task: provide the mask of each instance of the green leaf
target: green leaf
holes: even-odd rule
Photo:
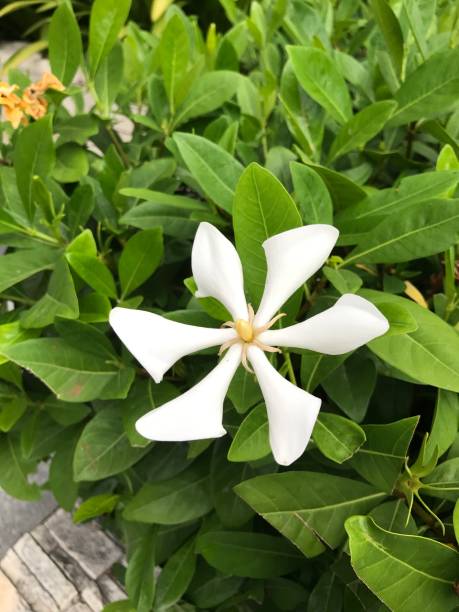
[[[2,292],[20,282],[44,270],[52,269],[59,256],[59,250],[46,247],[37,248],[24,250],[0,256],[0,291]]]
[[[327,355],[307,350],[302,351],[301,366],[301,377],[302,387],[307,391],[312,393],[319,384],[334,371],[349,357],[351,353],[347,353],[340,355]]]
[[[291,162],[290,167],[294,189],[294,195],[297,202],[302,219],[305,224],[316,223],[333,224],[333,206],[330,195],[324,183],[319,174],[307,166],[296,162]]]
[[[453,513],[453,524],[456,541],[459,543],[459,500],[457,500],[455,505]]]
[[[341,232],[351,235],[351,239],[343,244],[353,244],[352,239],[354,234],[358,235],[372,230],[379,222],[412,206],[417,207],[423,202],[429,201],[434,198],[447,197],[452,193],[457,185],[459,176],[457,172],[451,171],[439,171],[413,175],[402,178],[399,185],[395,187],[376,191],[361,201],[348,207],[337,216],[336,223]]]
[[[35,468],[35,462],[28,462],[22,456],[19,443],[10,435],[0,435],[0,464],[3,468],[0,472],[0,487],[10,495],[19,499],[26,501],[37,501],[41,496],[39,487],[35,484],[28,483],[27,474]]]
[[[89,31],[89,43],[88,54],[90,71],[91,77],[95,76],[102,62],[114,46],[120,31],[124,24],[128,16],[131,4],[131,0],[95,0],[92,5],[91,9]]]
[[[69,512],[72,510],[78,498],[79,486],[74,480],[73,475],[73,459],[77,438],[75,435],[72,440],[68,441],[57,449],[52,458],[49,475],[49,485],[52,493],[59,505],[65,510]]]
[[[378,526],[389,531],[405,534],[417,535],[418,531],[416,523],[412,516],[408,514],[408,510],[405,498],[385,502],[372,510],[369,515]]]
[[[370,485],[354,480],[323,473],[298,471],[278,474],[269,474],[251,479],[236,486],[235,491],[259,514],[286,537],[290,539],[306,556],[313,557],[323,551],[323,547],[316,538],[315,533],[331,548],[337,548],[345,538],[344,523],[346,518],[359,512],[367,512],[382,501],[387,496]]]
[[[105,399],[125,397],[132,381],[134,373],[132,369],[125,368],[121,369],[117,367],[114,356],[111,363],[105,358],[77,348],[63,339],[59,338],[42,338],[27,341],[1,349],[2,354],[15,363],[30,371],[44,382],[56,395],[60,399],[71,402],[82,402],[104,397]]]
[[[114,280],[112,275],[108,268],[96,257],[90,256],[77,252],[71,252],[66,254],[66,258],[70,265],[85,282],[97,292],[110,298],[116,298],[117,294]]]
[[[4,389],[3,384],[0,388],[0,395],[2,402],[0,410],[0,432],[6,432],[10,431],[23,415],[27,408],[27,399],[25,395],[18,395],[17,392],[11,393],[4,393],[3,390]]]
[[[454,583],[457,577],[458,553],[452,548],[431,539],[412,535],[394,534],[379,527],[369,518],[362,516],[353,516],[346,523],[346,529],[348,533],[352,565],[356,573],[389,608],[410,612],[414,612],[432,605],[439,610],[453,610],[457,605],[457,597],[454,591]]]
[[[78,441],[74,458],[74,477],[76,481],[96,481],[124,471],[137,462],[149,450],[144,448],[135,448],[131,446],[123,427],[122,416],[118,410],[114,410],[109,407],[97,413],[84,429]]]
[[[320,451],[328,458],[340,464],[347,460],[354,455],[366,440],[365,434],[361,427],[352,421],[341,416],[330,413],[320,413],[315,425],[313,433],[313,438]]]
[[[88,173],[89,167],[88,157],[85,149],[75,143],[67,143],[56,149],[56,163],[52,175],[58,182],[65,183],[72,183],[77,182]]]
[[[269,237],[287,230],[301,226],[301,219],[295,204],[281,183],[268,171],[257,164],[252,162],[243,173],[237,185],[234,203],[233,222],[237,249],[244,267],[245,280],[254,308],[259,304],[264,288],[266,272],[266,259],[262,244]]]
[[[133,235],[125,245],[120,258],[118,266],[122,292],[123,290],[122,298],[126,297],[146,281],[158,267],[162,259],[164,250],[162,232],[160,228],[153,228],[155,229],[141,231]]]
[[[362,279],[355,273],[347,270],[341,270],[329,267],[330,266],[324,266],[323,273],[328,280],[339,292],[342,295],[346,293],[356,293],[362,285],[363,283]]]
[[[189,197],[181,195],[173,195],[161,192],[143,188],[123,188],[118,192],[123,195],[136,198],[156,204],[185,210],[191,212],[200,212],[209,211],[209,207],[205,202]]]
[[[162,608],[166,608],[176,603],[186,591],[194,575],[196,564],[196,556],[194,548],[194,540],[190,539],[169,558],[162,570],[157,582],[155,605],[158,609]]]
[[[404,334],[383,336],[370,342],[367,347],[381,359],[410,377],[422,383],[457,392],[459,391],[459,338],[455,330],[433,313],[410,300],[386,293],[369,290],[361,290],[360,294],[371,301],[377,306],[383,302],[388,302],[401,305],[414,317],[418,329],[410,333]]]
[[[397,105],[394,101],[387,100],[374,103],[364,108],[343,125],[332,144],[329,154],[329,160],[332,161],[345,154],[355,149],[360,149],[370,140],[382,130],[386,123],[393,113]]]
[[[209,473],[193,466],[178,476],[166,481],[144,485],[127,505],[124,514],[124,518],[129,521],[167,525],[182,523],[201,517],[208,513],[213,507],[209,489]]]
[[[239,83],[239,73],[225,70],[219,70],[206,73],[195,81],[191,90],[179,108],[173,124],[178,125],[192,118],[201,116],[219,108],[236,93]]]
[[[378,224],[359,241],[357,246],[345,260],[346,265],[355,261],[364,261],[368,263],[386,263],[403,262],[435,254],[445,250],[454,244],[459,238],[459,200],[434,200],[412,207],[386,219]]]
[[[219,146],[200,136],[177,132],[174,136],[174,141],[177,145],[180,153],[194,178],[207,196],[227,212],[231,213],[236,186],[243,169],[240,163],[231,155]]]
[[[370,0],[370,5],[378,25],[383,35],[396,75],[400,77],[402,73],[404,57],[404,43],[402,31],[399,22],[387,0]]]
[[[352,116],[352,108],[351,99],[345,82],[332,59],[326,52],[321,49],[313,47],[287,46],[287,50],[292,63],[295,74],[300,84],[311,97],[319,104],[340,124],[345,124]]]
[[[112,107],[123,84],[123,74],[124,62],[123,49],[120,43],[117,42],[106,57],[101,61],[94,80],[94,85],[100,111],[103,117],[106,118],[111,117]]]
[[[65,121],[59,122],[56,121],[56,130],[60,134],[56,144],[59,146],[69,142],[74,142],[81,145],[85,145],[90,138],[98,133],[99,129],[99,122],[97,118],[89,114],[83,114],[79,115],[71,116],[65,118]]]
[[[455,457],[437,465],[434,470],[429,473],[425,478],[422,478],[423,485],[422,489],[430,496],[450,500],[454,502],[458,499],[459,491],[459,457]],[[435,460],[435,456],[432,458]]]
[[[73,522],[78,524],[100,516],[104,514],[111,514],[116,507],[120,496],[118,495],[107,493],[94,496],[87,499],[79,506],[73,515]]]
[[[235,462],[255,461],[268,455],[271,451],[269,440],[269,426],[265,404],[263,403],[255,407],[246,417],[239,427],[233,440],[228,453],[228,460]]]
[[[197,542],[197,551],[202,554],[207,562],[218,570],[227,574],[253,578],[272,578],[286,574],[297,568],[302,563],[302,556],[287,542],[281,538],[260,533],[240,532],[211,531],[198,537]]]
[[[389,125],[394,126],[402,125],[420,119],[430,119],[446,113],[456,106],[459,93],[459,77],[455,69],[459,56],[459,49],[455,48],[436,53],[409,75],[395,95],[395,100],[398,104],[398,108],[390,120]]]
[[[335,211],[340,211],[362,200],[367,195],[363,189],[344,174],[318,164],[308,163],[306,164],[319,175],[325,183],[333,201]]]
[[[199,220],[190,219],[187,211],[172,207],[168,205],[157,204],[152,202],[145,202],[138,205],[123,215],[120,219],[121,224],[128,225],[142,229],[161,228],[164,235],[172,236],[184,239],[189,239],[194,237],[199,224]]]
[[[90,185],[79,185],[73,192],[66,210],[66,220],[69,231],[69,236],[72,237],[86,224],[94,209],[95,203],[94,193]]]
[[[438,391],[432,426],[427,442],[427,447],[432,455],[435,451],[436,447],[438,450],[438,456],[443,455],[453,443],[457,434],[459,427],[459,399],[456,393],[440,389]]]
[[[160,49],[160,60],[164,83],[172,115],[174,115],[177,104],[179,104],[183,96],[183,90],[190,53],[190,42],[187,30],[181,16],[175,14],[169,20],[161,36]]]
[[[328,395],[339,407],[347,416],[358,422],[362,421],[365,416],[372,395],[375,388],[377,375],[375,366],[371,360],[363,358],[357,354],[352,356],[334,370],[332,374],[322,381],[322,385]]]
[[[71,318],[69,319],[78,318],[79,314],[79,307],[72,276],[64,258],[61,258],[57,263],[51,275],[47,291],[43,297],[39,300],[28,310],[24,314],[21,318],[21,326],[25,328],[36,328],[45,327],[53,322],[56,317]]]
[[[155,562],[155,549],[156,529],[153,527],[147,531],[130,556],[125,578],[126,588],[130,601],[134,603],[136,612],[151,612],[153,601],[155,593],[155,580],[154,576]]]
[[[55,161],[55,157],[54,146],[52,136],[52,116],[48,115],[21,130],[17,139],[14,154],[14,166],[16,173],[18,189],[22,199],[29,220],[33,219],[34,215],[32,195],[33,176],[37,175],[45,179],[53,168]]]
[[[70,84],[80,64],[82,57],[82,44],[80,31],[70,3],[62,3],[58,7],[51,18],[48,35],[48,41],[49,59],[53,74],[66,86]]]
[[[262,396],[260,388],[254,375],[241,366],[239,366],[234,377],[230,384],[228,391],[228,396],[237,411],[242,414],[259,402],[262,401]],[[222,320],[228,321],[231,317]]]
[[[389,322],[390,327],[385,336],[411,333],[417,330],[418,325],[412,314],[401,304],[397,303],[381,303],[378,305],[378,309],[386,318]]]
[[[389,424],[373,425],[362,425],[366,438],[366,442],[350,460],[350,465],[369,482],[387,493],[391,493],[405,461],[413,434],[420,417],[410,417]]]

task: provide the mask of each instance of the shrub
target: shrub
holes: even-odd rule
[[[84,501],[74,514],[76,522],[99,516],[126,543],[129,563],[124,578],[130,602],[113,605],[110,610],[343,610],[449,611],[456,607],[459,467],[459,355],[456,245],[459,231],[459,143],[459,84],[456,9],[452,2],[254,1],[246,13],[232,0],[220,0],[230,24],[224,33],[211,25],[205,32],[177,6],[157,3],[152,33],[128,20],[130,0],[97,0],[92,4],[87,46],[69,1],[60,3],[49,22],[48,43],[52,73],[64,86],[31,87],[27,74],[11,68],[0,97],[5,112],[0,179],[0,240],[7,252],[0,259],[1,320],[0,325],[0,486],[12,496],[35,501],[42,491],[27,479],[40,461],[50,459],[49,487],[63,509],[74,510],[78,497]],[[265,273],[261,242],[279,230],[314,223],[334,224],[340,231],[339,244],[325,265],[288,304],[290,322],[322,311],[344,294],[355,293],[373,302],[390,322],[390,331],[356,351],[337,357],[300,349],[272,357],[277,369],[302,388],[322,398],[322,410],[306,453],[290,468],[277,467],[269,450],[267,416],[253,375],[239,367],[225,403],[224,425],[229,435],[217,440],[151,443],[135,432],[136,419],[191,387],[216,365],[216,351],[208,350],[180,360],[157,386],[113,334],[107,320],[113,306],[153,311],[184,323],[217,327],[228,318],[219,302],[197,297],[190,266],[191,242],[201,221],[211,222],[237,244],[244,267],[247,291],[256,307]],[[154,588],[153,565],[163,568]]]

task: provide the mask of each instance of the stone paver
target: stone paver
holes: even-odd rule
[[[73,524],[71,516],[62,510],[57,510],[45,523],[39,525],[28,534],[24,534],[6,554],[0,562],[0,612],[101,612],[106,604],[127,598],[125,592],[109,574],[112,564],[117,561],[122,561],[123,551],[96,523],[77,526]]]
[[[46,521],[45,525],[59,544],[82,568],[89,576],[95,580],[108,571],[113,564],[121,559],[123,552],[111,539],[94,524],[84,525],[75,525],[67,513],[62,510],[58,510]]]
[[[37,579],[42,585],[53,597],[58,605],[60,610],[64,610],[68,609],[71,603],[78,600],[79,596],[78,592],[71,582],[69,581],[54,562],[29,534],[25,534],[14,546],[14,550],[18,556],[28,567]]]

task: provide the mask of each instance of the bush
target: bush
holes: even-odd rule
[[[456,244],[459,232],[459,105],[459,55],[454,2],[393,2],[253,1],[246,14],[233,0],[220,0],[230,26],[223,33],[211,25],[205,32],[175,4],[155,1],[152,33],[128,20],[131,0],[96,0],[91,7],[87,49],[70,2],[62,2],[52,15],[47,32],[52,74],[33,84],[15,67],[1,90],[5,133],[0,171],[0,239],[7,251],[0,259],[1,320],[0,325],[0,487],[22,500],[37,500],[42,491],[27,479],[40,461],[50,459],[49,489],[78,522],[99,516],[126,544],[129,562],[124,579],[130,601],[111,606],[109,610],[351,610],[442,611],[456,608],[459,466],[459,354]],[[322,409],[306,452],[289,468],[277,466],[270,452],[266,411],[254,376],[240,366],[225,401],[224,426],[229,435],[217,440],[151,443],[136,432],[135,423],[143,414],[186,391],[216,365],[215,349],[180,359],[157,385],[112,332],[107,320],[113,306],[151,311],[182,323],[218,328],[229,316],[214,299],[197,297],[190,266],[192,240],[201,221],[215,225],[237,245],[244,267],[247,293],[257,307],[266,271],[261,242],[281,231],[308,224],[333,224],[341,231],[338,245],[324,267],[287,304],[289,323],[324,311],[343,294],[358,294],[376,305],[390,323],[389,332],[355,351],[336,356],[296,349],[273,355],[272,364],[298,386],[322,399]],[[73,84],[77,69],[83,69],[84,85]],[[154,585],[153,566],[164,568]]]

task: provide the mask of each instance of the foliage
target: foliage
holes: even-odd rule
[[[219,0],[226,26],[203,29],[174,2],[152,2],[153,28],[140,28],[128,0],[95,0],[86,25],[86,3],[59,2],[46,32],[52,71],[67,89],[46,91],[47,115],[15,129],[4,120],[0,173],[0,241],[7,251],[0,259],[0,487],[21,500],[37,500],[41,488],[28,479],[42,459],[51,461],[48,486],[64,509],[74,510],[76,523],[98,517],[124,541],[129,556],[125,584],[130,602],[109,605],[108,610],[365,610],[446,611],[457,608],[459,449],[459,312],[457,246],[459,231],[459,60],[457,8],[454,2],[277,0],[242,2]],[[236,243],[244,265],[247,294],[257,304],[266,270],[261,243],[274,233],[309,223],[332,223],[340,229],[339,244],[324,268],[287,303],[289,320],[301,320],[330,306],[342,293],[358,293],[376,304],[391,322],[390,332],[352,354],[334,357],[299,350],[273,359],[279,371],[324,400],[309,448],[291,469],[279,469],[270,455],[266,415],[258,387],[246,370],[238,371],[225,404],[226,439],[184,443],[149,443],[134,430],[136,419],[190,387],[215,365],[215,352],[206,351],[179,361],[157,386],[118,342],[108,325],[109,310],[116,305],[150,310],[184,322],[216,327],[229,317],[216,300],[195,298],[190,269],[191,243],[200,221],[213,222]],[[30,78],[10,62],[8,80],[25,90]],[[154,565],[164,568],[155,580]]]

